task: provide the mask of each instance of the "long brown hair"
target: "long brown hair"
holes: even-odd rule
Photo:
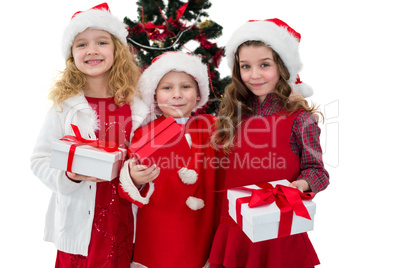
[[[139,92],[136,86],[140,73],[139,69],[136,65],[130,52],[127,46],[123,44],[120,40],[111,34],[114,45],[114,61],[108,77],[108,83],[115,100],[116,105],[121,106],[125,104],[131,104],[134,94]],[[49,99],[53,101],[55,105],[59,105],[65,100],[73,96],[84,92],[87,87],[87,82],[84,74],[78,70],[74,62],[74,58],[71,56],[66,61],[66,66],[65,70],[61,72],[60,77],[53,85],[49,94]]]
[[[265,46],[272,50],[274,62],[277,64],[280,76],[279,80],[275,87],[274,92],[277,96],[277,100],[285,110],[291,113],[299,109],[303,109],[308,112],[314,114],[318,119],[318,114],[322,115],[314,104],[309,105],[307,101],[299,94],[292,94],[292,89],[287,81],[290,76],[289,72],[284,63],[277,53],[264,43],[260,41],[246,41],[238,47],[235,56],[235,61],[232,70],[232,81],[225,89],[225,93],[221,103],[220,108],[216,122],[216,131],[212,138],[212,146],[215,148],[223,148],[225,153],[230,152],[231,148],[234,144],[235,135],[238,127],[241,123],[245,115],[253,112],[252,108],[247,105],[250,98],[253,94],[245,85],[242,80],[240,75],[239,50],[245,46]]]

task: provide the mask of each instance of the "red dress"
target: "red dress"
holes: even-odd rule
[[[295,112],[289,116],[285,116],[281,113],[274,113],[269,116],[257,118],[253,117],[247,119],[242,123],[237,132],[237,146],[227,157],[230,165],[223,173],[224,182],[223,189],[282,179],[293,181],[300,175],[300,157],[292,152],[289,142],[294,121],[299,112]],[[221,222],[215,236],[210,257],[211,268],[224,267],[232,267],[261,268],[265,267],[274,268],[298,268],[313,267],[319,264],[319,260],[311,243],[306,233],[253,243],[249,239],[228,214],[228,201],[225,197],[222,208]],[[262,149],[256,149],[259,145]],[[255,161],[265,159],[259,162]]]
[[[201,115],[190,118],[186,125],[186,131],[191,137],[191,143],[192,159],[186,167],[199,173],[197,181],[192,184],[185,184],[176,172],[164,178],[162,167],[160,176],[154,180],[155,188],[148,204],[138,209],[136,235],[134,249],[134,261],[150,268],[175,268],[179,267],[192,268],[202,268],[207,262],[213,237],[217,224],[219,215],[215,209],[215,170],[208,161],[213,161],[216,154],[215,150],[210,147],[209,143],[215,119],[210,115]],[[204,201],[204,207],[194,210],[185,203],[190,196]],[[151,123],[157,124],[163,121],[165,117],[160,117]],[[138,129],[134,137],[142,130]]]
[[[76,255],[58,251],[56,263],[56,268],[90,267],[93,268],[129,268],[132,256],[133,244],[133,233],[134,227],[132,209],[132,204],[118,195],[118,187],[119,179],[116,178],[111,181],[97,183],[95,206],[95,213],[88,252],[88,256]],[[89,104],[97,113],[99,117],[100,127],[96,134],[99,140],[104,140],[117,142],[123,148],[127,148],[127,144],[129,140],[132,126],[130,106],[126,104],[121,107],[116,106],[113,98],[91,98],[87,97]]]

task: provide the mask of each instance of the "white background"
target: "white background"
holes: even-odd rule
[[[322,263],[321,268],[356,267],[402,267],[400,242],[402,238],[400,187],[401,171],[400,115],[401,67],[401,31],[402,21],[398,1],[387,0],[379,1],[339,1],[241,0],[222,1],[212,0],[213,6],[207,11],[211,19],[223,26],[223,36],[215,41],[223,47],[233,31],[247,20],[279,17],[302,34],[301,55],[304,65],[300,78],[315,89],[315,95],[309,99],[320,105],[328,120],[319,126],[323,129],[322,141],[326,166],[331,176],[331,185],[316,197],[317,207],[315,230],[309,234]],[[44,219],[50,192],[31,172],[29,158],[45,114],[50,105],[47,96],[50,86],[58,71],[65,69],[61,53],[60,42],[62,31],[75,11],[87,9],[101,2],[80,0],[58,1],[9,1],[2,7],[1,28],[1,118],[1,173],[0,267],[53,267],[56,250],[52,244],[42,241]],[[127,16],[133,20],[137,19],[136,0],[110,0],[109,5],[114,15],[122,19]],[[224,59],[219,70],[222,76],[229,75]]]

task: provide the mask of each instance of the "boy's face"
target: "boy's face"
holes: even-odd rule
[[[158,85],[156,90],[155,97],[155,101],[165,117],[171,116],[172,118],[189,117],[196,104],[200,99],[199,93],[198,86],[197,82],[188,74],[183,72],[171,71],[163,76]]]

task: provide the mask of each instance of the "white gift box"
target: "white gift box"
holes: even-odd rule
[[[249,237],[252,242],[256,242],[278,238],[278,233],[280,218],[280,210],[274,201],[273,203],[252,208],[248,207],[248,203],[241,204],[242,227],[245,234]],[[297,216],[293,211],[293,218],[291,230],[291,235],[305,232],[313,230],[314,222],[314,217],[316,210],[316,204],[310,200],[302,200],[312,220]],[[236,222],[236,200],[243,197],[250,196],[252,192],[236,189],[231,189],[227,191],[229,203],[229,214]],[[269,183],[274,187],[278,184],[286,186],[290,185],[288,180],[280,180]],[[246,188],[253,189],[259,189],[259,187],[255,185],[250,185]]]
[[[124,149],[119,149],[119,151],[113,152],[107,152],[101,149],[86,145],[81,145],[76,147],[71,170],[75,173],[88,176],[95,177],[99,179],[110,181],[117,177],[119,174],[122,162],[125,160],[127,151]],[[51,143],[51,158],[50,167],[62,170],[67,170],[67,164],[69,155],[69,151],[72,143],[67,141],[58,140]]]

